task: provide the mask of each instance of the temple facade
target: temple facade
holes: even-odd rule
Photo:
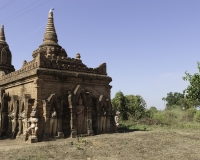
[[[56,31],[54,25],[53,12],[51,9],[48,14],[48,20],[44,36],[43,43],[32,54],[33,59],[28,63],[25,59],[20,70],[15,71],[15,69],[11,62],[12,60],[12,55],[6,42],[3,25],[0,32],[0,137],[10,137],[25,140],[23,141],[29,140],[33,142],[49,140],[57,138],[72,137],[76,137],[80,135],[89,135],[113,132],[113,126],[112,109],[110,95],[111,86],[108,84],[113,80],[107,75],[106,68],[106,63],[103,63],[96,68],[89,68],[84,64],[82,63],[80,54],[78,53],[75,58],[69,58],[64,48],[59,45]]]

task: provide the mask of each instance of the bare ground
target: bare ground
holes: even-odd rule
[[[35,144],[31,144],[15,140],[0,140],[0,159],[25,159],[43,159],[47,160],[53,159],[62,160],[66,159],[67,160],[170,160],[200,160],[200,131],[195,130],[191,131],[177,130],[156,130],[154,131],[138,131],[126,133],[122,133],[106,134],[88,137],[84,137],[79,139],[70,139],[72,138],[64,139],[60,139],[55,141],[47,142],[40,142]]]

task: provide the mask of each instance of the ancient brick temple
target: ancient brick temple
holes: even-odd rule
[[[48,21],[42,45],[32,53],[33,60],[28,63],[25,59],[21,69],[16,71],[11,63],[12,57],[9,47],[5,40],[4,27],[2,26],[0,33],[0,117],[0,137],[9,137],[26,140],[32,139],[33,142],[48,140],[53,138],[74,137],[78,135],[89,135],[112,132],[113,120],[111,117],[112,109],[110,95],[111,86],[108,84],[112,81],[111,77],[107,76],[106,65],[104,62],[96,68],[89,68],[84,64],[82,63],[80,53],[76,54],[76,58],[72,58],[68,57],[66,51],[58,43],[56,31],[54,25],[53,12],[51,9],[48,14]]]

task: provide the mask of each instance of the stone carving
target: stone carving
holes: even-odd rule
[[[71,116],[70,121],[71,136],[73,138],[75,138],[77,134],[77,122],[76,113],[76,109],[74,105],[74,98],[73,100],[74,96],[69,90],[68,92],[68,100],[70,112],[70,118]]]
[[[92,104],[93,106],[91,94],[93,92],[85,92],[86,99],[87,113],[86,111],[87,115],[88,116],[84,116],[87,118],[87,125],[86,123],[87,127],[87,134],[89,135],[93,135],[94,133],[92,127]]]
[[[50,123],[50,135],[55,137],[57,134],[57,113],[55,108],[54,106],[51,112]]]
[[[60,96],[60,98],[55,94],[51,94],[48,98],[48,99],[42,101],[43,103],[43,115],[45,119],[44,132],[43,140],[51,140],[51,137],[56,138],[64,138],[64,135],[62,129],[62,125],[63,107],[63,101]]]
[[[119,121],[119,117],[120,113],[121,112],[117,111],[115,117],[114,116],[115,128],[115,132],[118,132]]]
[[[100,131],[101,133],[105,133],[106,131],[106,116],[107,114],[104,106],[103,106],[100,113],[101,115],[100,127]]]
[[[18,127],[17,129],[18,124],[17,117],[19,115],[17,115],[19,107],[19,105],[18,96],[16,95],[12,95],[11,97],[9,96],[8,108],[8,112],[9,126],[7,133],[8,136],[11,136],[11,138],[15,138],[15,137],[17,133]]]
[[[32,138],[37,139],[37,135],[38,125],[38,121],[36,108],[33,108],[30,114],[30,117],[27,122],[28,124],[28,130],[27,128],[26,133],[27,137],[29,133],[29,136],[30,134],[31,140]]]
[[[30,134],[25,134],[28,132],[26,132],[28,127],[31,127],[27,125],[31,124],[29,123],[28,122],[28,118],[30,118],[30,114],[36,106],[33,107],[34,103],[35,100],[31,98],[31,95],[29,94],[24,94],[18,98],[20,99],[19,104],[18,123],[18,132],[16,138],[17,139],[24,141],[26,141],[29,135],[31,135],[31,130],[30,132],[29,130]],[[23,93],[24,91],[22,88],[21,92]],[[34,81],[33,83],[35,83]]]
[[[23,111],[19,114],[18,122],[19,120],[19,129],[18,136],[25,134],[26,130],[26,121],[25,117],[26,111],[25,110]]]
[[[82,103],[83,101],[80,95],[78,102],[78,105],[76,107],[77,121],[77,130],[78,134],[81,134],[83,131],[84,122],[85,114],[84,116],[85,108]]]
[[[8,116],[9,120],[9,124],[8,135],[10,134],[11,138],[14,138],[16,131],[16,124],[17,126],[16,122],[17,124],[16,117],[16,113],[14,109],[13,110],[9,112]]]
[[[109,132],[109,130],[110,124],[107,123],[111,123],[110,122],[109,107],[108,102],[105,97],[106,96],[100,95],[99,100],[97,104],[98,118],[98,133],[104,133]]]

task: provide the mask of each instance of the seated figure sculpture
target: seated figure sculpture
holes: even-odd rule
[[[115,117],[114,116],[115,126],[115,132],[118,132],[119,121],[119,117],[120,113],[121,112],[117,111]]]
[[[37,135],[38,125],[37,127],[38,122],[38,118],[36,116],[36,112],[37,114],[36,109],[37,108],[33,108],[31,112],[30,117],[27,122],[28,124],[28,129],[26,131],[26,136],[28,134],[31,129],[31,137],[36,137]]]
[[[57,113],[55,108],[54,106],[51,112],[50,123],[50,136],[56,136],[57,130]]]
[[[82,103],[82,99],[80,95],[78,102],[78,105],[76,107],[77,121],[77,130],[78,134],[81,134],[83,130],[84,120],[84,109],[85,111],[83,104]]]

